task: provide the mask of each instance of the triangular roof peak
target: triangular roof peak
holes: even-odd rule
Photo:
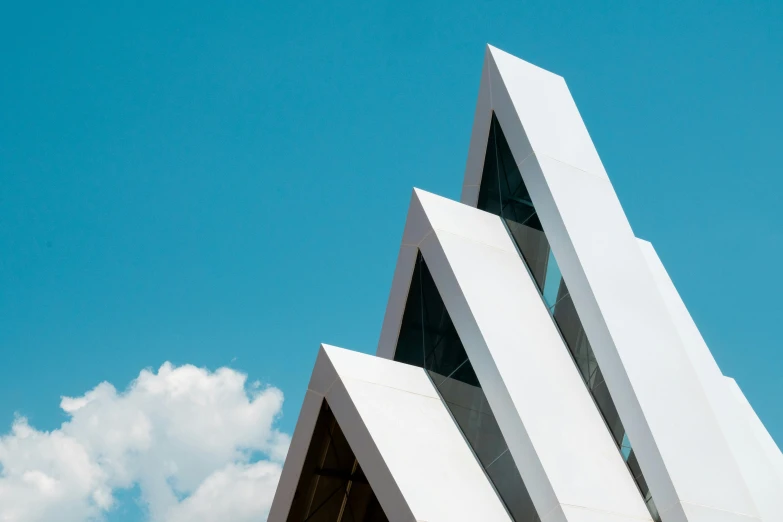
[[[491,45],[487,45],[463,185],[461,201],[472,206],[476,204],[483,166],[492,113],[496,115],[510,146],[516,162],[520,165],[533,157],[546,157],[593,175],[607,178],[606,172],[564,79],[560,76],[521,59]]]

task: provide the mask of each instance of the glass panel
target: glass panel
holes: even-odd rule
[[[659,520],[657,512],[625,431],[571,298],[517,165],[497,119],[493,113],[479,195],[477,208],[501,216],[507,228],[541,293],[542,297],[560,332],[589,390],[637,484],[654,519]]]
[[[433,378],[437,383],[447,376],[477,385],[478,382],[469,364],[465,364],[467,355],[423,259],[419,253],[415,265],[395,354],[395,360],[422,367],[433,372]]]
[[[394,360],[425,368],[454,419],[503,502],[516,522],[539,521],[538,517],[527,493],[518,470],[514,464],[505,441],[454,325],[423,258],[419,252],[417,258],[404,312]],[[495,472],[489,472],[490,465]]]
[[[486,471],[490,478],[496,485],[498,492],[506,501],[507,508],[516,522],[540,522],[531,499],[526,489],[522,483],[510,453],[507,451],[488,467]]]
[[[654,521],[660,522],[661,519],[659,513],[655,504],[649,492],[645,498],[645,502],[652,517]]]
[[[446,378],[437,387],[452,414],[482,465],[486,467],[508,449],[499,427],[491,410],[481,387],[469,384],[453,378]]]
[[[351,448],[325,400],[321,408],[306,456],[302,471],[294,496],[287,520],[289,522],[389,522],[386,517]]]
[[[419,262],[417,258],[409,289],[404,313],[395,353],[395,360],[409,364],[424,367],[425,354],[424,350],[426,345],[423,327],[424,310],[422,306],[423,299],[421,282],[422,276]]]
[[[564,296],[553,308],[552,313],[556,323],[569,349],[579,364],[580,371],[585,379],[589,379],[591,372],[591,367],[590,363],[595,359],[592,356],[592,349],[586,336],[570,295],[570,294]]]
[[[513,238],[524,258],[539,288],[543,289],[549,258],[549,244],[543,232],[506,218],[506,224]]]
[[[543,291],[549,256],[549,246],[527,190],[509,147],[493,113],[477,208],[502,216],[539,287]]]
[[[630,448],[630,443],[625,436],[625,431],[605,382],[599,369],[597,369],[595,383],[591,390],[596,403],[603,416],[618,447],[622,448],[623,439],[627,440],[626,445]]]
[[[632,450],[631,445],[630,447],[630,442],[628,438],[626,433],[623,437],[621,444],[621,454],[623,455],[624,461],[628,459]]]
[[[551,249],[548,252],[548,257],[544,285],[542,293],[547,307],[551,309],[557,302],[561,287],[564,286],[559,267],[557,264]]]

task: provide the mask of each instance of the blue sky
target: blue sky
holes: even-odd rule
[[[59,407],[60,396],[78,396],[105,380],[122,389],[146,367],[157,368],[165,361],[214,369],[227,365],[285,392],[280,430],[291,433],[320,341],[368,352],[375,350],[412,186],[458,199],[486,42],[565,77],[637,235],[653,242],[725,374],[735,377],[779,445],[783,445],[783,353],[779,342],[783,205],[780,153],[783,132],[783,3],[777,1],[700,3],[686,0],[645,3],[400,1],[391,2],[142,2],[110,6],[107,2],[7,3],[0,18],[0,433],[8,432],[17,412],[40,430],[56,429],[67,417]]]

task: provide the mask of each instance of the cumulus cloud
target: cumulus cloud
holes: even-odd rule
[[[80,397],[63,397],[60,406],[70,419],[51,432],[35,430],[23,416],[16,419],[9,433],[0,437],[0,522],[32,522],[56,520],[64,522],[101,521],[116,507],[116,491],[137,486],[150,521],[163,522],[230,520],[239,522],[266,519],[290,438],[273,427],[283,405],[282,391],[255,383],[248,386],[246,375],[225,367],[212,372],[189,365],[177,367],[165,362],[157,372],[145,370],[120,394],[110,383],[103,382]]]

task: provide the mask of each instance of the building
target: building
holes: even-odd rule
[[[570,522],[722,522],[783,521],[783,456],[734,381],[722,374],[651,244],[635,237],[564,80],[493,47],[487,48],[460,203],[414,189],[376,357],[329,346],[321,346],[269,517],[270,522],[455,522],[459,521]]]

